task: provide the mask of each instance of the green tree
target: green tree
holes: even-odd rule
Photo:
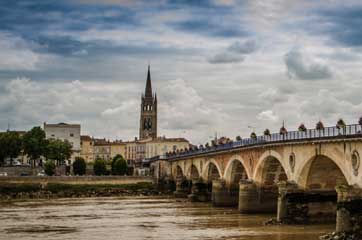
[[[13,132],[10,131],[3,133],[0,134],[0,160],[2,164],[6,158],[10,158],[11,162],[14,158],[18,157],[21,152],[22,148],[22,140],[20,136],[17,132]]]
[[[46,148],[47,144],[47,140],[45,138],[45,132],[39,127],[34,127],[23,136],[23,145],[24,153],[27,154],[30,159],[34,162],[42,156],[44,155]]]
[[[94,162],[93,168],[94,174],[98,176],[102,175],[106,175],[107,173],[106,164],[104,160],[99,158]]]
[[[127,168],[128,168],[126,160],[120,155],[119,154],[115,156],[112,161],[111,168],[112,175],[125,175],[127,172]]]
[[[45,155],[46,159],[50,159],[56,161],[58,165],[71,157],[72,151],[72,146],[68,141],[64,141],[57,139],[50,139],[47,144],[46,146]]]
[[[86,172],[86,163],[84,159],[80,157],[76,157],[74,162],[73,163],[73,173],[76,175],[84,175]]]
[[[0,165],[2,165],[4,163],[6,156],[5,150],[4,145],[5,147],[4,137],[4,133],[0,133]]]
[[[44,169],[45,173],[49,176],[53,176],[55,173],[55,169],[56,167],[54,161],[50,160],[47,160],[44,165]]]

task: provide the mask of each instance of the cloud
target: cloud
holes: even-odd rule
[[[278,121],[279,117],[274,114],[272,110],[266,110],[261,112],[257,115],[257,119],[265,121],[269,121],[274,122]]]
[[[0,32],[0,70],[35,70],[40,62],[46,57],[35,52],[31,49],[31,45],[26,42],[25,40],[18,36],[12,35],[14,34],[4,32]]]
[[[91,83],[84,84],[82,81],[75,81],[65,84],[64,83],[58,84],[40,83],[26,78],[18,78],[10,80],[5,86],[4,92],[0,96],[0,100],[7,99],[7,101],[0,101],[0,108],[2,112],[0,119],[0,126],[6,126],[8,122],[12,123],[13,128],[26,130],[45,121],[55,123],[59,122],[82,123],[82,133],[86,133],[98,136],[120,136],[124,133],[131,140],[136,133],[138,125],[136,119],[139,112],[135,110],[137,105],[127,99],[133,99],[129,91],[131,87],[123,88],[121,83],[114,86]],[[100,124],[107,127],[99,128]],[[121,128],[127,128],[121,132]],[[7,114],[2,113],[6,110]]]
[[[298,48],[295,48],[290,51],[284,56],[284,60],[287,67],[287,72],[289,77],[293,79],[308,80],[312,80],[327,79],[332,77],[332,72],[328,66],[318,62],[308,56]]]
[[[197,131],[217,125],[222,122],[226,115],[206,102],[193,87],[186,83],[186,81],[182,79],[168,81],[167,83],[158,94],[159,97],[160,109],[159,113],[164,113],[159,115],[160,119],[160,125],[163,129],[167,129],[176,131],[183,130],[193,130]]]
[[[243,61],[244,60],[244,56],[242,55],[229,52],[221,52],[223,53],[219,53],[213,56],[208,59],[208,62],[212,64],[217,64],[234,63],[238,63]]]
[[[255,40],[245,40],[247,41],[241,42],[237,41],[230,45],[228,48],[229,51],[238,53],[243,54],[249,54],[253,52],[257,49],[257,44]]]
[[[265,89],[259,96],[262,100],[267,102],[268,104],[273,103],[283,102],[287,100],[288,98],[288,94],[279,90],[278,88],[267,88],[269,89]]]
[[[256,41],[254,40],[250,40],[250,39],[242,42],[238,41],[236,41],[224,50],[207,59],[209,63],[214,64],[236,63],[244,61],[246,55],[256,51],[257,47]]]
[[[362,31],[360,26],[362,25],[362,5],[357,3],[353,4],[348,4],[341,6],[337,5],[331,5],[329,8],[321,7],[317,10],[313,10],[313,20],[317,20],[312,24],[308,24],[309,31],[313,34],[320,34],[329,36],[334,42],[350,47],[362,47]],[[305,22],[310,23],[308,20]]]

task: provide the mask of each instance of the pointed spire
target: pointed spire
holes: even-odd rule
[[[152,98],[152,91],[151,80],[150,69],[150,65],[148,65],[148,68],[147,79],[145,93],[145,97],[148,98],[148,97]]]

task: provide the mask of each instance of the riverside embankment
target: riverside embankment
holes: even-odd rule
[[[66,176],[56,177],[0,177],[0,200],[44,198],[83,197],[95,197],[118,196],[134,196],[157,195],[163,194],[156,188],[154,179],[150,177],[132,177],[124,176],[120,177],[112,176],[80,176],[70,177]]]

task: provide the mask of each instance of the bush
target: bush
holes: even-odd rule
[[[125,159],[120,155],[117,155],[113,158],[111,168],[112,175],[123,175],[127,174],[127,163]]]
[[[84,175],[86,172],[86,163],[84,159],[80,157],[76,157],[74,162],[73,163],[73,173],[76,175]]]
[[[94,174],[98,176],[102,175],[106,175],[107,173],[106,164],[104,160],[102,159],[96,159],[96,161],[94,163],[93,168]]]
[[[47,160],[44,165],[44,169],[45,173],[49,176],[53,176],[55,173],[55,166],[56,168],[54,161],[50,160]]]

